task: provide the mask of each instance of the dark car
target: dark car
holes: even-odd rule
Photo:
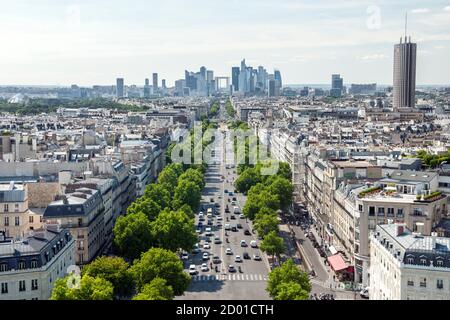
[[[198,226],[200,229],[203,225],[204,224],[200,221],[198,224]]]
[[[236,272],[236,267],[235,269],[234,265],[229,265],[228,267],[228,271],[231,272]]]
[[[225,211],[226,213],[230,213],[230,211],[228,207],[226,207]]]
[[[230,215],[232,216],[230,217],[233,221],[234,220],[236,219],[234,215]]]
[[[247,229],[244,231],[245,236],[246,235],[251,235],[250,231]]]
[[[236,197],[233,197],[232,199],[233,201],[237,201]]]
[[[249,256],[248,252],[244,252],[243,254],[243,258],[246,259],[250,259],[250,254]]]
[[[239,230],[237,228],[234,224],[231,228],[231,230],[235,232]]]
[[[210,198],[210,201],[211,203],[214,202],[214,198]]]
[[[240,229],[244,228],[243,227],[241,224],[237,224],[237,228]]]

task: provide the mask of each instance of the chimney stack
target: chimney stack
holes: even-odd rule
[[[404,233],[404,226],[402,225],[397,225],[396,232],[397,230],[396,235],[397,236],[399,236]]]
[[[432,248],[433,250],[436,249],[436,244],[437,234],[436,232],[432,232],[431,235]]]

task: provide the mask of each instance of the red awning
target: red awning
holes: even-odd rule
[[[341,254],[337,254],[327,258],[327,260],[329,263],[331,267],[335,272],[343,270],[348,268],[348,266],[347,264],[342,257]]]

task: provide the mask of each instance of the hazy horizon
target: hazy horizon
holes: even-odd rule
[[[425,1],[389,0],[370,1],[346,0],[337,2],[326,0],[282,0],[212,1],[201,0],[189,2],[179,0],[153,1],[136,0],[132,3],[114,0],[110,1],[67,0],[11,1],[0,0],[0,33],[5,49],[0,51],[0,85],[44,85],[69,86],[73,84],[90,87],[95,84],[114,85],[117,77],[125,77],[125,83],[140,85],[156,71],[159,75],[159,83],[165,78],[169,87],[173,86],[175,80],[184,78],[184,70],[197,71],[203,65],[215,72],[215,76],[231,76],[231,66],[239,66],[240,59],[247,58],[247,64],[256,67],[263,64],[270,73],[275,67],[281,71],[283,83],[300,84],[306,83],[327,84],[331,82],[331,74],[340,73],[346,83],[377,83],[390,85],[392,81],[393,56],[394,46],[404,34],[404,15],[408,12],[408,35],[418,44],[417,61],[417,83],[425,85],[450,84],[450,2],[441,0]]]

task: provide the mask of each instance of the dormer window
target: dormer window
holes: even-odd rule
[[[423,258],[420,259],[420,264],[425,266],[426,264],[427,266],[427,259]]]
[[[26,269],[26,262],[24,260],[20,260],[22,261],[19,261],[18,268],[20,270]]]
[[[444,261],[442,260],[437,260],[436,262],[436,266],[439,267],[443,267],[444,265]]]

